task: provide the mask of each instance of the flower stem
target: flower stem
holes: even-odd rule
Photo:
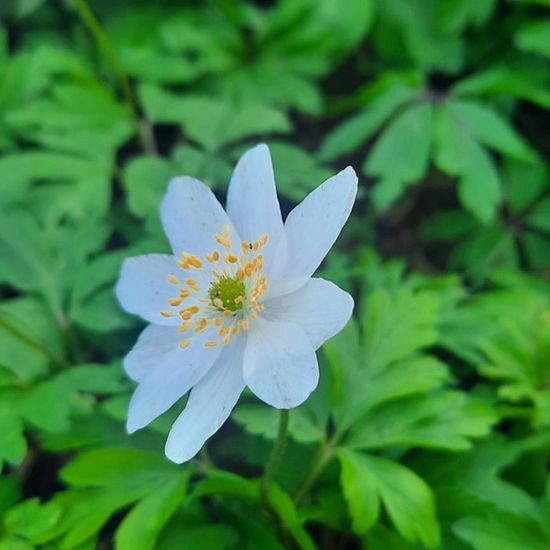
[[[270,483],[276,472],[283,456],[288,431],[289,417],[289,409],[281,409],[280,412],[277,438],[273,447],[261,481],[261,498],[265,508],[268,509],[268,491]]]
[[[73,0],[74,6],[80,18],[84,24],[89,30],[93,36],[99,48],[108,60],[118,85],[130,109],[136,124],[139,138],[145,151],[151,154],[156,154],[156,145],[149,126],[145,121],[140,120],[137,104],[127,75],[118,60],[115,51],[107,34],[92,10],[86,0]]]
[[[312,464],[308,470],[308,474],[307,475],[299,487],[294,498],[295,505],[298,506],[314,484],[334,455],[330,446],[325,441],[321,446]]]

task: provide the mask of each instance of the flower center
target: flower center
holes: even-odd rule
[[[241,330],[248,331],[250,322],[256,321],[257,314],[264,310],[260,300],[268,287],[265,275],[263,273],[264,259],[261,251],[268,242],[268,235],[263,235],[255,242],[242,241],[238,256],[233,249],[229,226],[224,226],[222,234],[216,234],[213,239],[217,245],[215,250],[210,254],[206,253],[202,259],[194,255],[183,252],[177,266],[184,272],[184,278],[175,274],[168,275],[167,280],[178,289],[175,297],[168,300],[169,309],[160,311],[161,316],[168,318],[178,315],[182,321],[178,331],[186,334],[186,338],[180,342],[180,347],[185,349],[190,345],[194,334],[199,334],[208,330],[212,338],[203,342],[206,347],[214,347],[220,344],[227,345]],[[198,278],[193,277],[193,272],[201,272]]]
[[[217,281],[212,283],[208,294],[212,305],[220,311],[228,310],[234,312],[243,309],[243,304],[246,293],[246,288],[244,282],[236,277],[221,276]]]

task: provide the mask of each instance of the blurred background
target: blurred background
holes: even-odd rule
[[[550,177],[550,2],[546,0],[351,0],[207,1],[1,0],[0,9],[0,550],[119,548],[123,550],[269,548],[544,550],[550,549]],[[182,403],[141,433],[127,437],[123,424],[132,387],[120,364],[144,324],[120,311],[112,291],[123,257],[169,250],[158,217],[159,202],[172,175],[191,175],[205,181],[223,201],[233,165],[245,149],[261,141],[270,145],[284,215],[328,176],[351,163],[360,177],[360,193],[349,223],[322,268],[322,275],[352,292],[357,303],[353,322],[319,352],[322,384],[309,401],[291,414],[290,437],[270,513],[260,508],[256,485],[276,433],[277,415],[247,395],[198,459],[180,468],[163,456],[164,438]]]

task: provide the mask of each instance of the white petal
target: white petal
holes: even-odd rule
[[[227,419],[231,412],[244,388],[245,384],[242,375],[242,362],[244,343],[244,338],[239,338],[224,351],[210,371],[192,390],[187,405],[174,424],[169,434],[165,450],[166,456],[174,462],[181,463],[193,458],[198,452],[209,437],[213,435]]]
[[[295,292],[276,298],[265,303],[265,310],[262,315],[270,320],[295,323],[300,325],[305,331],[315,349],[319,348],[325,341],[339,332],[347,323],[351,316],[354,304],[352,297],[333,283],[319,278],[312,278],[305,285]]]
[[[324,182],[291,211],[285,222],[286,244],[288,248],[285,252],[281,246],[281,254],[275,258],[272,272],[268,281],[271,287],[268,297],[290,293],[305,284],[318,267],[335,242],[350,214],[357,192],[357,177],[351,166]]]
[[[249,241],[256,241],[264,234],[268,235],[269,241],[264,251],[265,265],[269,266],[280,235],[283,229],[283,223],[279,203],[277,196],[271,158],[269,150],[265,144],[261,144],[246,152],[240,159],[233,173],[228,191],[227,202],[227,211],[239,233],[242,239]]]
[[[178,275],[181,271],[173,256],[158,254],[149,254],[125,259],[122,265],[120,276],[116,286],[116,295],[123,308],[130,313],[139,315],[146,320],[159,325],[176,326],[181,323],[179,317],[165,318],[159,312],[171,309],[167,301],[178,296],[178,289],[166,279],[168,275]]]
[[[178,332],[176,328],[150,326],[141,334],[135,347],[125,359],[125,367],[130,376],[139,379],[139,384],[131,399],[128,413],[127,430],[131,433],[145,426],[167,410],[196,384],[210,369],[220,354],[221,346],[212,348],[204,346],[205,341],[213,338],[212,329],[193,335],[191,345],[185,349],[179,348],[179,342],[186,337]]]
[[[317,361],[313,347],[305,331],[297,324],[268,321],[260,317],[251,324],[244,358],[243,373],[247,385],[260,399],[277,408],[292,408],[302,403],[317,386],[319,374]]]
[[[218,247],[215,241],[215,235],[223,232],[224,225],[230,225],[232,242],[240,249],[240,238],[229,218],[212,191],[203,183],[193,178],[187,177],[173,178],[169,184],[167,192],[161,204],[161,218],[165,232],[171,245],[172,249],[178,257],[183,251],[201,257],[206,253],[210,253]]]

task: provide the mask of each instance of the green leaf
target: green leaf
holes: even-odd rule
[[[365,455],[341,449],[338,454],[346,466],[346,478],[342,475],[341,480],[348,484],[343,488],[347,498],[353,497],[353,508],[350,508],[350,514],[354,520],[354,527],[360,527],[365,530],[374,523],[372,506],[380,506],[374,503],[375,495],[378,501],[382,502],[394,526],[403,537],[411,542],[420,542],[430,548],[435,548],[439,543],[439,528],[436,520],[433,496],[427,484],[412,471],[386,458]],[[354,479],[360,483],[363,490],[354,490],[348,485]],[[358,513],[367,514],[366,518]]]
[[[365,110],[351,117],[327,135],[319,151],[319,158],[326,161],[330,161],[343,155],[354,151],[378,130],[394,111],[414,98],[416,90],[398,84],[389,86],[380,93]]]
[[[367,368],[374,373],[382,371],[389,363],[403,358],[415,351],[423,348],[434,342],[436,338],[435,328],[439,303],[438,297],[434,293],[422,292],[415,294],[402,290],[393,297],[386,291],[381,290],[370,294],[366,303],[366,307],[362,308],[363,326],[363,347],[364,351],[363,360]]]
[[[248,104],[244,106],[239,106],[223,100],[199,96],[188,96],[180,97],[150,85],[141,85],[140,94],[145,110],[152,121],[160,123],[177,123],[181,124],[188,136],[209,151],[215,151],[228,144],[245,137],[276,132],[288,132],[291,128],[290,122],[284,114],[275,109],[258,105]]]
[[[181,550],[182,546],[182,541],[185,541],[185,546],[186,550],[232,550],[239,547],[239,535],[235,529],[230,525],[209,522],[208,524],[194,525],[185,525],[179,517],[177,522],[172,521],[159,537],[157,547],[163,550]]]
[[[41,300],[29,297],[23,297],[0,302],[0,366],[10,370],[21,382],[27,382],[47,372],[49,365],[53,362],[62,365],[64,352],[61,335],[54,319]]]
[[[23,203],[29,205],[39,218],[47,223],[58,223],[64,216],[78,222],[89,219],[91,215],[102,216],[107,213],[111,196],[110,173],[111,168],[104,158],[97,160],[91,160],[63,152],[56,152],[37,150],[15,152],[0,159],[0,184],[5,194],[5,206],[19,206]]]
[[[155,480],[161,480],[179,470],[175,465],[165,460],[163,456],[142,451],[126,449],[100,449],[89,451],[81,454],[68,465],[61,470],[61,477],[65,482],[77,487],[109,487],[131,485],[137,486],[140,482],[147,484]]]
[[[0,467],[3,459],[13,464],[18,464],[24,457],[27,450],[27,446],[25,438],[23,434],[23,424],[18,414],[13,409],[10,403],[4,402],[0,402]]]
[[[468,542],[477,550],[493,550],[497,548],[504,550],[547,550],[550,545],[550,537],[542,531],[540,527],[535,523],[509,513],[500,512],[489,514],[483,517],[467,517],[459,521],[454,525],[453,530],[459,537]]]
[[[43,534],[55,526],[59,521],[62,515],[62,511],[61,507],[51,503],[47,505],[41,505],[38,498],[32,498],[21,503],[7,512],[5,519],[6,532],[21,536],[36,544],[42,540]]]
[[[508,64],[499,64],[480,71],[458,82],[452,89],[454,96],[471,96],[475,97],[484,96],[510,96],[534,103],[546,109],[550,108],[550,94],[543,74],[519,63],[512,67]]]
[[[473,137],[469,131],[465,131],[460,122],[451,111],[444,106],[437,109],[434,121],[434,135],[435,163],[443,171],[450,175],[459,177],[459,197],[464,207],[477,217],[482,223],[487,223],[494,218],[501,194],[499,177],[491,158]]]
[[[167,161],[159,157],[135,156],[126,164],[123,174],[123,182],[127,196],[128,209],[135,215],[147,220],[149,227],[160,227],[159,215],[161,199],[166,191],[169,180],[176,175],[174,170]]]
[[[550,57],[550,19],[542,19],[544,20],[528,22],[521,27],[516,33],[514,39],[515,45],[520,49],[529,52],[538,54],[546,57]]]
[[[246,431],[254,435],[260,435],[268,439],[275,439],[277,434],[278,418],[278,411],[274,409],[266,407],[262,405],[245,404],[238,407],[232,414],[232,418],[246,429]],[[292,438],[301,443],[309,443],[317,441],[323,437],[323,432],[312,421],[307,415],[305,411],[300,408],[296,408],[291,411],[289,422],[289,434]]]
[[[352,521],[352,527],[354,532],[358,534],[363,534],[373,527],[376,523],[378,519],[380,511],[380,501],[376,486],[376,481],[373,479],[371,471],[365,467],[363,455],[347,450],[342,449],[337,452],[341,467],[340,481],[345,498],[348,504],[349,511]]]
[[[528,145],[514,130],[511,126],[494,111],[485,105],[472,101],[451,100],[446,103],[446,107],[459,125],[462,133],[468,133],[478,142],[503,154],[524,162],[533,162],[536,158],[536,154]]]
[[[69,425],[69,421],[70,405],[69,400],[71,396],[66,392],[60,391],[60,388],[51,382],[45,382],[36,386],[25,396],[20,404],[20,413],[25,419],[41,429],[52,431],[59,431],[67,429]]]
[[[269,145],[276,177],[278,193],[295,202],[301,201],[305,196],[333,174],[333,171],[321,165],[306,151],[296,146],[289,143],[277,142],[270,142]]]
[[[396,117],[390,124],[376,143],[371,152],[364,167],[365,172],[369,175],[380,178],[381,182],[377,183],[384,189],[390,187],[395,191],[383,193],[379,190],[377,195],[386,201],[395,199],[399,192],[395,187],[398,183],[402,185],[415,182],[423,177],[428,167],[431,137],[432,113],[432,106],[426,103],[416,106],[410,107]],[[382,210],[388,206],[389,202],[378,202],[377,207]]]
[[[74,153],[97,161],[103,165],[113,157],[116,149],[129,139],[135,130],[129,109],[117,103],[108,90],[99,84],[89,80],[84,83],[69,83],[57,84],[52,87],[48,98],[42,98],[11,111],[6,118],[7,122],[26,138],[49,148]]]
[[[444,391],[431,394],[415,396],[397,401],[387,403],[371,410],[351,430],[346,439],[346,444],[355,449],[376,449],[388,447],[423,447],[458,451],[467,450],[472,447],[471,438],[478,438],[488,435],[491,427],[498,419],[489,404],[457,391]]]
[[[182,475],[169,481],[157,490],[140,501],[125,518],[117,530],[115,536],[115,547],[119,550],[146,550],[153,549],[157,538],[162,528],[185,498],[188,479],[188,475]]]
[[[21,482],[19,477],[15,474],[0,476],[0,517],[2,517],[6,511],[17,503],[21,498]]]

